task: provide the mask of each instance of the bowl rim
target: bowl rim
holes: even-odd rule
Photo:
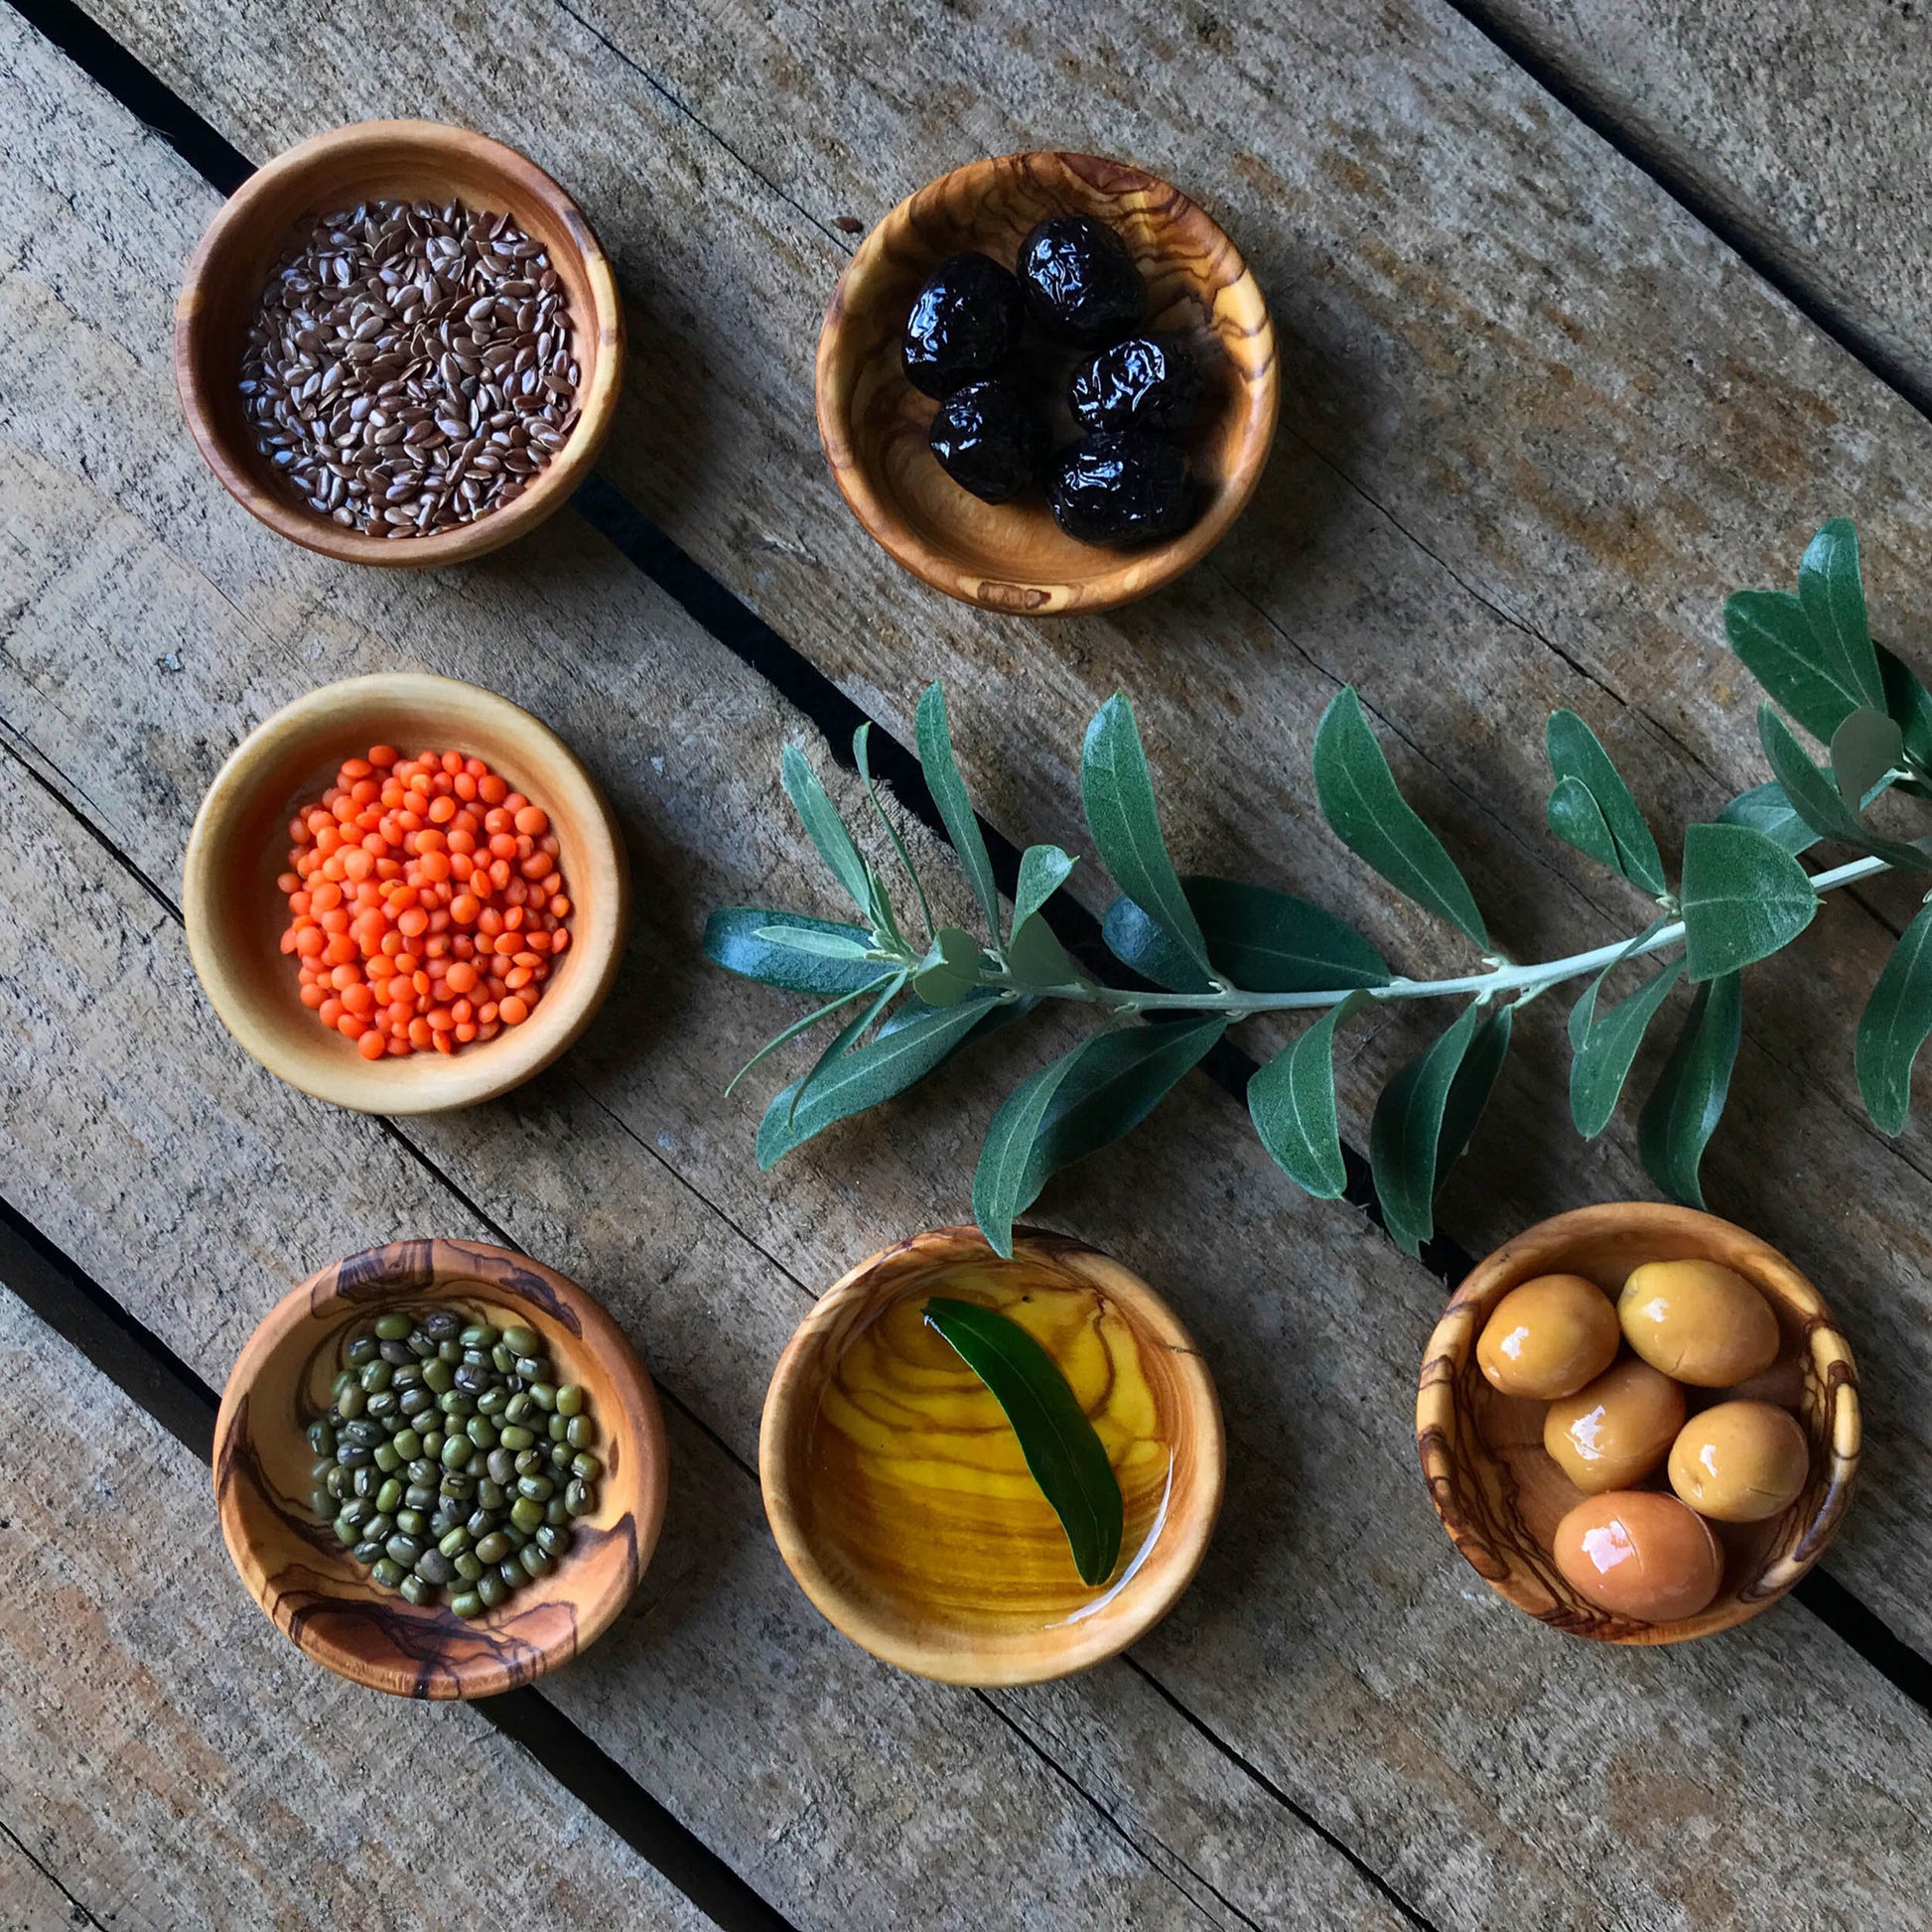
[[[1089,614],[1115,609],[1153,595],[1183,575],[1211,551],[1246,509],[1269,460],[1279,415],[1280,367],[1271,314],[1250,264],[1207,209],[1161,177],[1132,163],[1075,149],[1039,149],[982,158],[949,171],[902,200],[866,233],[838,278],[824,312],[815,358],[814,398],[821,445],[839,490],[861,524],[887,554],[926,585],[980,609],[1038,618]],[[1177,537],[1138,550],[1120,552],[1116,569],[1079,588],[1010,581],[993,588],[979,573],[961,568],[923,537],[877,487],[854,456],[847,426],[859,362],[840,355],[852,299],[882,268],[889,234],[915,225],[919,204],[943,196],[950,185],[1009,166],[1043,160],[1072,173],[1102,171],[1129,179],[1138,192],[1159,194],[1199,216],[1225,246],[1236,286],[1252,286],[1261,317],[1256,336],[1266,350],[1261,374],[1242,385],[1248,424],[1226,485],[1207,512]],[[1022,604],[1015,592],[1040,600]]]
[[[579,1654],[607,1629],[630,1598],[651,1559],[661,1529],[668,1493],[668,1447],[655,1388],[627,1336],[599,1302],[570,1278],[514,1250],[458,1236],[389,1242],[325,1265],[281,1297],[252,1331],[229,1372],[216,1417],[211,1463],[213,1488],[224,1547],[256,1604],[307,1657],[346,1679],[389,1694],[431,1700],[482,1698],[525,1685]],[[238,1449],[238,1428],[263,1365],[304,1323],[336,1307],[347,1312],[425,1294],[449,1279],[474,1281],[511,1301],[529,1301],[512,1279],[518,1275],[535,1280],[577,1322],[580,1345],[602,1362],[620,1391],[620,1407],[638,1461],[641,1498],[627,1570],[582,1607],[567,1632],[540,1649],[522,1645],[515,1654],[465,1666],[421,1666],[415,1671],[373,1666],[315,1630],[306,1612],[273,1589],[251,1544],[238,1539],[235,1511],[222,1506]],[[421,1622],[448,1620],[447,1608],[421,1612],[398,1596],[396,1613]]]
[[[316,1098],[358,1112],[402,1116],[446,1112],[497,1098],[550,1065],[579,1039],[616,982],[629,925],[629,868],[617,821],[595,780],[563,740],[536,716],[484,687],[423,671],[364,674],[318,687],[277,710],[245,736],[223,762],[199,806],[183,860],[182,909],[192,964],[204,991],[229,1035],[268,1072]],[[258,772],[317,724],[332,724],[366,699],[370,718],[403,707],[460,711],[487,719],[504,737],[541,746],[565,778],[561,794],[545,801],[548,810],[580,827],[585,852],[574,865],[595,875],[611,908],[595,936],[572,932],[572,954],[584,943],[585,963],[561,1004],[566,1024],[533,1033],[519,1027],[450,1056],[437,1093],[424,1100],[405,1090],[393,1067],[408,1068],[410,1060],[329,1062],[322,1077],[280,1051],[278,1032],[253,1020],[256,1004],[217,937],[211,910],[218,871],[259,784]]]
[[[759,1424],[759,1468],[766,1515],[781,1556],[808,1599],[837,1630],[871,1654],[914,1675],[950,1684],[994,1689],[1050,1681],[1090,1668],[1121,1653],[1167,1615],[1196,1576],[1212,1536],[1225,1490],[1225,1429],[1215,1386],[1197,1347],[1174,1311],[1140,1275],[1075,1237],[1023,1223],[1014,1229],[1015,1252],[1031,1250],[1083,1274],[1125,1312],[1130,1322],[1175,1358],[1175,1379],[1197,1444],[1193,1499],[1186,1513],[1172,1512],[1156,1536],[1154,1554],[1103,1613],[1048,1629],[986,1640],[990,1655],[923,1643],[874,1614],[867,1596],[837,1580],[820,1560],[805,1526],[801,1502],[808,1478],[785,1448],[819,1388],[828,1333],[849,1311],[891,1288],[895,1266],[915,1256],[930,1261],[933,1243],[949,1243],[956,1253],[990,1257],[993,1252],[977,1226],[953,1225],[924,1230],[877,1252],[847,1271],[824,1293],[792,1333],[771,1376]]]
[[[625,321],[613,267],[586,215],[565,189],[527,157],[501,141],[454,124],[401,117],[345,124],[307,138],[257,169],[216,210],[188,261],[176,305],[174,350],[177,389],[186,422],[207,466],[233,498],[275,533],[334,560],[392,568],[422,568],[471,560],[513,541],[552,514],[588,476],[612,427],[625,359]],[[262,485],[219,430],[206,371],[209,352],[207,293],[222,253],[251,221],[258,207],[293,178],[325,172],[329,163],[382,141],[399,141],[426,154],[461,147],[504,176],[526,202],[542,206],[571,237],[593,295],[592,314],[576,324],[600,345],[589,388],[579,394],[580,418],[557,456],[515,502],[473,522],[430,535],[393,540],[366,536],[288,501]]]
[[[1812,1568],[1838,1531],[1854,1491],[1863,1446],[1858,1370],[1847,1339],[1820,1291],[1788,1259],[1757,1234],[1706,1211],[1656,1201],[1616,1201],[1571,1210],[1533,1224],[1477,1262],[1449,1299],[1425,1348],[1415,1411],[1417,1449],[1433,1504],[1452,1544],[1491,1588],[1524,1612],[1567,1633],[1611,1642],[1658,1645],[1687,1641],[1743,1623],[1783,1596]],[[1457,1378],[1476,1339],[1479,1311],[1505,1281],[1557,1271],[1579,1241],[1635,1223],[1703,1249],[1720,1236],[1733,1265],[1763,1293],[1767,1288],[1805,1322],[1811,1369],[1826,1392],[1829,1447],[1824,1484],[1817,1507],[1786,1553],[1775,1555],[1755,1579],[1694,1617],[1656,1624],[1604,1614],[1601,1624],[1580,1625],[1510,1564],[1492,1552],[1480,1526],[1467,1519],[1456,1502]]]

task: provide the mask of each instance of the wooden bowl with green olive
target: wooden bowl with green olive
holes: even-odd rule
[[[1622,1643],[1664,1645],[1725,1629],[1757,1614],[1793,1587],[1829,1545],[1849,1504],[1862,1449],[1858,1377],[1850,1347],[1819,1291],[1767,1242],[1709,1213],[1649,1201],[1590,1206],[1535,1225],[1478,1263],[1447,1306],[1425,1352],[1415,1417],[1419,1450],[1435,1506],[1455,1547],[1491,1587],[1521,1609],[1563,1632]],[[1502,1303],[1523,1290],[1558,1301],[1598,1297],[1607,1335],[1575,1373],[1536,1396],[1512,1389],[1490,1326]],[[1700,1419],[1741,1411],[1773,1423],[1794,1445],[1787,1485],[1751,1509],[1724,1508],[1684,1480],[1686,1443],[1711,1431]],[[1744,1319],[1692,1337],[1711,1359],[1700,1368],[1679,1345],[1663,1354],[1645,1325],[1660,1311],[1676,1319],[1716,1282]],[[1533,1317],[1509,1312],[1495,1322],[1517,1363],[1563,1361],[1536,1338]],[[1655,1597],[1640,1613],[1618,1595]],[[1680,1557],[1696,1577],[1673,1575]],[[1657,1607],[1680,1593],[1676,1611]]]
[[[662,1422],[651,1382],[620,1327],[570,1280],[526,1257],[489,1245],[443,1239],[396,1242],[329,1265],[278,1303],[241,1351],[220,1404],[214,1447],[214,1486],[224,1541],[239,1573],[265,1613],[310,1657],[346,1678],[391,1694],[429,1699],[478,1698],[523,1685],[573,1657],[606,1629],[631,1595],[653,1552],[665,1505],[667,1458]],[[474,1400],[390,1416],[401,1394],[451,1387],[533,1388],[532,1425],[568,1409],[578,1426],[567,1443],[595,1473],[561,1535],[495,1537],[518,1553],[560,1545],[495,1595],[501,1600],[457,1614],[461,1576],[432,1590],[411,1570],[420,1603],[352,1556],[316,1500],[323,1471],[356,1465],[373,1480],[414,1480],[345,1431],[342,1463],[327,1418],[344,1407],[338,1389],[353,1384],[356,1422],[378,1403],[363,1387],[378,1379],[384,1425],[362,1433],[393,1446],[394,1428],[475,1419]],[[455,1374],[422,1379],[402,1336],[426,1339],[425,1319],[455,1316],[470,1333],[530,1346],[548,1381],[493,1375],[484,1348],[458,1355]],[[439,1476],[483,1466],[468,1437],[460,1448],[431,1457]],[[381,1322],[390,1335],[385,1353],[358,1346]],[[413,1526],[419,1550],[396,1549],[416,1562],[437,1545]],[[393,1357],[408,1386],[379,1373]],[[451,1509],[470,1509],[476,1487]]]

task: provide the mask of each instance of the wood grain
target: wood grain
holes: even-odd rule
[[[1103,611],[1155,593],[1195,565],[1218,542],[1252,497],[1273,441],[1280,375],[1266,304],[1236,245],[1195,202],[1155,175],[1101,156],[1036,151],[991,158],[953,170],[902,201],[866,238],[834,287],[819,337],[814,381],[817,424],[833,476],[856,516],[894,559],[938,591],[984,608],[1033,617]],[[1061,531],[1043,500],[986,504],[951,482],[926,447],[934,406],[904,378],[900,352],[907,314],[921,285],[948,254],[980,252],[1011,268],[1028,233],[1042,219],[1069,211],[1092,216],[1123,239],[1149,292],[1149,327],[1187,338],[1207,379],[1208,406],[1184,442],[1202,500],[1196,520],[1177,537],[1125,554],[1077,542]]]
[[[291,1928],[440,1926],[508,1911],[532,1923],[696,1928],[710,1924],[648,1863],[559,1787],[524,1753],[469,1710],[410,1711],[370,1697],[306,1664],[258,1615],[211,1545],[206,1467],[8,1294],[0,1291],[0,1363],[14,1416],[33,1416],[34,1428],[12,1433],[3,1549],[10,1582],[0,1621],[0,1821],[96,1923],[126,1927],[268,1924]],[[371,1804],[372,1766],[384,1784],[409,1791],[410,1802]],[[0,1919],[12,1927],[13,1886],[0,1863]],[[76,1502],[93,1533],[77,1535]]]
[[[1342,1211],[1285,1197],[1226,1097],[1192,1082],[1161,1126],[1058,1189],[1052,1215],[1134,1263],[1175,1300],[1223,1386],[1230,1423],[1230,1522],[1194,1591],[1128,1665],[978,1706],[884,1675],[822,1629],[721,1481],[718,1445],[674,1421],[673,1452],[694,1487],[654,1572],[678,1587],[552,1693],[673,1806],[717,1834],[801,1923],[861,1924],[942,1887],[997,1923],[1042,1895],[1077,1914],[1226,1898],[1261,1923],[1385,1918],[1390,1908],[1332,1854],[1283,1830],[1283,1813],[1164,1702],[1176,1697],[1443,1925],[1528,1922],[1539,1912],[1664,1925],[1788,1880],[1809,1905],[1883,1922],[1922,1882],[1920,1718],[1823,1630],[1791,1608],[1656,1671],[1524,1651],[1521,1618],[1456,1590],[1460,1567],[1425,1507],[1408,1431],[1414,1364],[1441,1303],[1435,1285]],[[532,661],[520,604],[488,570],[439,597],[400,579],[349,594],[235,520],[210,526],[157,405],[122,251],[153,232],[114,215],[75,172],[75,220],[36,219],[34,269],[78,299],[128,401],[110,443],[54,387],[6,485],[9,504],[88,537],[51,544],[9,644],[4,701],[52,783],[138,865],[164,878],[243,702],[266,711],[308,680],[399,650],[510,689],[582,745],[657,886],[619,994],[572,1059],[504,1105],[410,1130],[417,1144],[511,1235],[596,1288],[647,1343],[663,1383],[747,1457],[765,1372],[818,1282],[958,1193],[991,1082],[1020,1077],[1012,1047],[961,1063],[917,1101],[838,1135],[762,1180],[748,1162],[750,1122],[719,1113],[717,1088],[784,1006],[694,965],[702,909],[730,898],[802,903],[801,856],[767,776],[796,721],[566,517],[527,545],[514,580],[560,646]],[[108,1283],[218,1362],[289,1252],[338,1253],[372,1227],[417,1225],[444,1185],[359,1122],[326,1121],[218,1051],[219,1034],[178,986],[183,956],[137,885],[109,875],[76,826],[23,862],[9,890],[37,926],[61,914],[56,979],[11,975],[33,1004],[20,1023],[85,1091],[61,1119],[89,1121],[91,1173],[18,1095],[25,1205]],[[1032,1745],[1083,1782],[1173,1888],[1135,1889],[1119,1839],[1063,1808]],[[190,1215],[143,1152],[184,1131],[189,1121],[207,1167]],[[1590,1736],[1595,1753],[1552,1788],[1536,1768],[1558,1729]],[[109,569],[162,613],[131,635],[99,591]],[[197,1278],[156,1284],[145,1261],[156,1239],[193,1242]],[[150,148],[143,189],[164,227],[180,175]],[[1852,1734],[1868,1770],[1854,1798],[1820,1740]],[[28,285],[15,341],[32,356],[53,319]],[[99,662],[133,665],[140,689],[124,708],[92,673]],[[288,1223],[262,1238],[261,1175],[275,1173]],[[155,638],[184,641],[181,673],[150,665]],[[953,1739],[943,1773],[928,1758],[933,1725]],[[324,1190],[346,1172],[367,1177],[346,1202]],[[1018,1731],[1018,1759],[980,1756]]]

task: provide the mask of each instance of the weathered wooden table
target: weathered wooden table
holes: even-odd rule
[[[883,1239],[961,1214],[977,1133],[1020,1064],[997,1047],[760,1176],[750,1157],[757,1107],[719,1090],[787,1006],[704,967],[695,940],[711,904],[817,902],[773,778],[787,740],[831,763],[862,713],[903,743],[918,690],[943,675],[968,775],[998,832],[1081,847],[1073,759],[1083,720],[1117,686],[1135,697],[1180,861],[1355,906],[1393,959],[1427,961],[1437,938],[1318,829],[1305,748],[1335,685],[1353,681],[1518,958],[1629,930],[1632,904],[1543,832],[1542,718],[1563,703],[1591,720],[1666,827],[1759,779],[1751,702],[1717,621],[1727,588],[1776,581],[1825,515],[1857,515],[1883,636],[1932,660],[1925,25],[1883,0],[1852,0],[1815,28],[1804,0],[1493,0],[1063,6],[520,0],[405,9],[354,0],[43,0],[0,14],[0,1084],[7,1123],[0,1308],[0,1920],[11,1926],[581,1924],[866,1926],[1924,1926],[1932,1916],[1932,1136],[1874,1134],[1851,1078],[1853,1020],[1913,898],[1897,880],[1836,899],[1799,946],[1754,977],[1732,1107],[1706,1170],[1714,1204],[1782,1246],[1832,1297],[1863,1361],[1868,1436],[1863,1490],[1837,1548],[1793,1599],[1734,1634],[1660,1653],[1556,1638],[1490,1595],[1435,1524],[1409,1438],[1415,1366],[1446,1285],[1348,1207],[1300,1197],[1255,1145],[1233,1084],[1194,1074],[1157,1127],[1053,1185],[1043,1216],[1125,1257],[1171,1295],[1211,1359],[1230,1423],[1228,1507],[1205,1569],[1175,1614],[1119,1663],[1041,1690],[976,1696],[894,1674],[829,1631],[790,1583],[765,1533],[753,1462],[765,1375],[814,1292]],[[897,575],[846,513],[818,455],[809,392],[818,313],[858,229],[959,160],[1048,141],[1142,160],[1198,195],[1240,241],[1271,297],[1288,364],[1283,434],[1256,506],[1205,568],[1146,607],[1053,627],[974,615]],[[384,1239],[433,1231],[503,1240],[575,1274],[629,1327],[667,1397],[676,1472],[664,1542],[631,1610],[585,1659],[533,1689],[477,1709],[395,1705],[312,1669],[246,1599],[218,1544],[205,1467],[213,1393],[262,1311],[313,1266]],[[616,257],[630,313],[632,375],[598,483],[538,534],[475,569],[428,578],[333,568],[267,535],[216,489],[181,427],[169,369],[171,300],[195,237],[246,166],[329,124],[395,111],[469,122],[520,146],[574,189]],[[578,1050],[510,1100],[452,1118],[388,1124],[317,1106],[245,1060],[198,995],[178,920],[179,860],[202,789],[244,731],[297,693],[348,672],[403,665],[473,677],[531,706],[580,750],[620,810],[643,891],[621,989]],[[1441,1209],[1465,1252],[1566,1205],[1647,1191],[1625,1124],[1587,1147],[1567,1127],[1560,1003],[1530,1008],[1497,1104]],[[1412,1035],[1389,1024],[1343,1072],[1349,1121]]]

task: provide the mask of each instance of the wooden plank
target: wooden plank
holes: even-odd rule
[[[0,1824],[0,1927],[6,1932],[72,1932],[72,1927],[98,1927],[100,1922],[69,1896],[30,1857],[4,1826]]]
[[[1401,775],[1450,837],[1515,956],[1552,956],[1642,923],[1642,908],[1543,833],[1542,719],[1558,703],[1592,718],[1668,830],[1761,776],[1745,686],[1716,636],[1724,588],[1788,575],[1797,542],[1856,476],[1873,581],[1892,587],[1890,629],[1932,637],[1931,431],[1749,279],[1728,255],[1431,0],[1385,6],[1366,36],[1353,8],[1215,13],[1213,31],[1178,35],[1151,3],[1109,10],[1090,54],[995,11],[937,14],[914,34],[875,34],[869,10],[715,6],[645,27],[621,0],[581,23],[540,0],[499,0],[492,14],[530,91],[505,91],[496,62],[460,34],[400,50],[379,82],[361,67],[355,9],[101,0],[94,11],[244,148],[262,154],[337,118],[380,110],[391,83],[523,144],[580,191],[625,272],[637,370],[607,467],[699,557],[901,737],[924,679],[946,674],[970,776],[1005,830],[1081,846],[1071,754],[1092,706],[1124,684],[1141,708],[1182,862],[1295,887],[1346,906],[1407,969],[1455,955],[1326,838],[1299,765],[1334,682],[1358,679],[1394,735]],[[1255,509],[1209,567],[1150,606],[1043,631],[948,606],[893,571],[845,513],[817,458],[808,391],[818,309],[848,245],[834,218],[870,218],[960,151],[1025,144],[1025,103],[1052,99],[1058,138],[1156,160],[1222,211],[1274,293],[1293,371],[1282,447]],[[1900,1632],[1932,1646],[1932,1541],[1888,1534],[1932,1487],[1932,1252],[1927,1129],[1886,1145],[1866,1125],[1851,1074],[1852,1019],[1912,899],[1892,882],[1835,907],[1795,956],[1752,976],[1747,1046],[1712,1169],[1713,1203],[1778,1242],[1833,1295],[1867,1365],[1874,1453],[1903,1479],[1853,1519],[1838,1569]],[[1650,1192],[1625,1123],[1588,1149],[1567,1127],[1561,1008],[1548,1000],[1527,1013],[1491,1118],[1448,1203],[1447,1222],[1478,1251],[1558,1206]],[[1419,1033],[1419,1015],[1389,1021],[1344,1069],[1351,1124]]]
[[[1797,0],[1744,4],[1737,0],[1481,0],[1466,11],[1527,53],[1736,233],[1829,315],[1907,377],[1921,401],[1932,394],[1932,359],[1927,350],[1932,257],[1923,220],[1932,175],[1923,140],[1923,85],[1932,70],[1922,19],[1913,6],[1855,0],[1825,12]]]
[[[8,1924],[428,1926],[511,1916],[546,1925],[698,1928],[711,1924],[650,1864],[469,1707],[413,1708],[371,1697],[304,1664],[239,1590],[217,1550],[205,1466],[14,1299],[0,1291],[0,1373],[9,1392],[8,1587],[0,1612],[0,1888]]]
[[[1187,1796],[1202,1755],[1172,1757],[1131,1691],[1147,1672],[1444,1924],[1527,1923],[1540,1913],[1677,1923],[1698,1886],[1749,1900],[1796,1868],[1827,1905],[1884,1916],[1925,1879],[1906,1818],[1925,1777],[1923,1720],[1801,1611],[1785,1610],[1736,1641],[1660,1661],[1542,1640],[1458,1570],[1417,1486],[1406,1430],[1415,1359],[1441,1294],[1349,1215],[1280,1197],[1226,1098],[1190,1083],[1171,1125],[1065,1188],[1056,1215],[1170,1283],[1221,1378],[1235,1437],[1229,1521],[1198,1587],[1136,1661],[997,1706],[1108,1798],[1144,1845],[1172,1818],[1174,1845],[1258,1923],[1325,1909],[1240,1815],[1206,1829]],[[493,1218],[610,1297],[677,1391],[726,1442],[749,1444],[764,1368],[801,1298],[876,1240],[927,1220],[962,1187],[954,1111],[985,1107],[970,1061],[921,1108],[919,1136],[866,1122],[795,1173],[760,1181],[714,1098],[761,1004],[693,964],[699,914],[720,897],[798,890],[798,844],[769,818],[769,762],[791,723],[727,660],[699,661],[611,556],[565,521],[517,552],[515,574],[478,573],[456,591],[326,575],[245,527],[212,543],[193,504],[191,460],[169,444],[157,357],[141,347],[139,281],[114,264],[138,239],[124,218],[95,246],[85,224],[120,213],[75,180],[76,235],[40,223],[39,286],[64,289],[116,362],[118,443],[103,448],[71,390],[51,384],[39,407],[76,441],[63,453],[39,430],[6,499],[69,533],[19,602],[4,707],[66,793],[153,877],[170,878],[199,785],[245,721],[314,677],[399,656],[489,678],[555,719],[608,782],[657,889],[633,975],[578,1055],[510,1104],[409,1132]],[[142,1230],[180,1217],[148,1156],[172,1119],[202,1119],[192,1294],[211,1358],[261,1297],[241,1230],[258,1221],[259,1146],[281,1160],[277,1244],[340,1251],[315,1175],[373,1172],[368,1195],[342,1211],[371,1234],[414,1213],[392,1142],[279,1092],[220,1045],[158,916],[141,948],[107,954],[72,890],[90,860],[62,833],[58,852],[35,848],[9,886],[33,926],[60,926],[61,999],[37,992],[29,1032],[105,1124],[88,1145],[95,1180],[52,1126],[25,1141],[30,1203],[117,1294],[143,1295]],[[725,1694],[702,1641],[644,1671],[585,1669],[580,1720],[636,1769],[700,1713]],[[871,1846],[901,1832],[902,1787],[869,1768],[881,1713],[850,1714],[847,1687],[874,1681],[788,1622],[769,1673],[812,1686],[873,1805]],[[1859,1837],[1819,1739],[1853,1733],[1893,1806]],[[1761,1793],[1741,1819],[1690,1806],[1675,1840],[1660,1844],[1650,1772],[1700,1790]],[[180,672],[147,668],[133,647],[148,625],[189,640]],[[498,602],[509,581],[543,613],[544,659],[513,648],[528,626]],[[1545,1782],[1547,1739],[1583,1733],[1599,1755]],[[791,1812],[774,1863],[809,1852],[815,1829]],[[102,590],[108,581],[140,587],[142,629]],[[780,1789],[800,1775],[777,1753],[747,1768]],[[636,1744],[610,1740],[635,1701],[652,1721]],[[960,1703],[914,1705],[935,1739]],[[708,1249],[696,1199],[732,1223]],[[746,1749],[768,1717],[734,1703]],[[756,1598],[748,1622],[783,1615],[783,1604]],[[96,894],[146,905],[113,877]],[[709,1657],[756,1655],[714,1636]],[[290,635],[323,640],[319,666]]]

